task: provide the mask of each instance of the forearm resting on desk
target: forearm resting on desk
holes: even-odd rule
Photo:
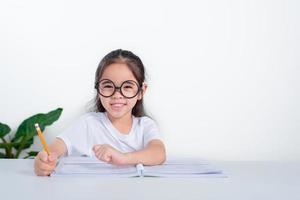
[[[128,160],[128,164],[136,164],[141,163],[145,165],[157,165],[161,164],[165,161],[166,157],[166,153],[164,145],[162,141],[156,139],[151,141],[150,141],[145,149],[138,151],[128,153],[124,154],[126,155]]]

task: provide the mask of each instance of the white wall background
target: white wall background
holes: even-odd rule
[[[61,118],[44,132],[49,142],[84,112],[87,104],[95,94],[93,89],[94,73],[101,58],[110,51],[118,48],[129,49],[141,57],[148,71],[149,90],[145,97],[146,105],[149,112],[159,123],[166,142],[168,153],[172,154],[193,156],[216,160],[300,160],[300,154],[300,25],[300,2],[296,0],[247,0],[163,1],[159,0],[145,1],[136,0],[88,1],[60,0],[50,1],[28,0],[1,0],[0,8],[0,122],[9,124],[14,131],[22,120],[36,113],[49,111],[58,107],[64,108]],[[38,140],[32,149],[41,148]]]

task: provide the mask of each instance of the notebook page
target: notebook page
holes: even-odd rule
[[[223,174],[221,170],[216,167],[215,167],[207,162],[209,161],[190,159],[168,159],[163,165],[151,166],[144,166],[144,176],[151,176],[172,177],[189,177],[210,176],[219,176]]]
[[[137,174],[136,167],[132,165],[119,166],[105,163],[95,158],[85,157],[65,157],[61,159],[52,176],[63,175],[87,175],[108,176],[119,176],[124,177],[137,176]]]

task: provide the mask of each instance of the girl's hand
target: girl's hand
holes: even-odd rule
[[[118,165],[122,165],[127,164],[127,159],[126,155],[120,152],[109,145],[107,144],[98,144],[93,147],[93,152],[94,150],[95,155],[99,160],[112,164]]]
[[[50,153],[49,155],[44,151],[40,151],[35,158],[34,165],[34,171],[36,175],[41,176],[49,176],[54,169],[55,169],[57,161],[57,157],[56,153]]]

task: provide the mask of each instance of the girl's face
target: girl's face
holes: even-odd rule
[[[120,92],[120,90],[116,90],[112,97],[104,97],[100,95],[99,96],[100,100],[108,115],[110,119],[119,119],[125,117],[131,117],[132,110],[136,103],[136,102],[142,98],[142,92],[139,92],[138,95],[133,98],[128,99],[123,96]],[[120,87],[123,82],[126,81],[131,80],[137,82],[138,82],[135,78],[133,74],[126,64],[122,63],[115,63],[106,67],[100,80],[107,79],[112,81],[116,87]],[[144,85],[142,89],[144,94],[144,92],[147,86]]]

